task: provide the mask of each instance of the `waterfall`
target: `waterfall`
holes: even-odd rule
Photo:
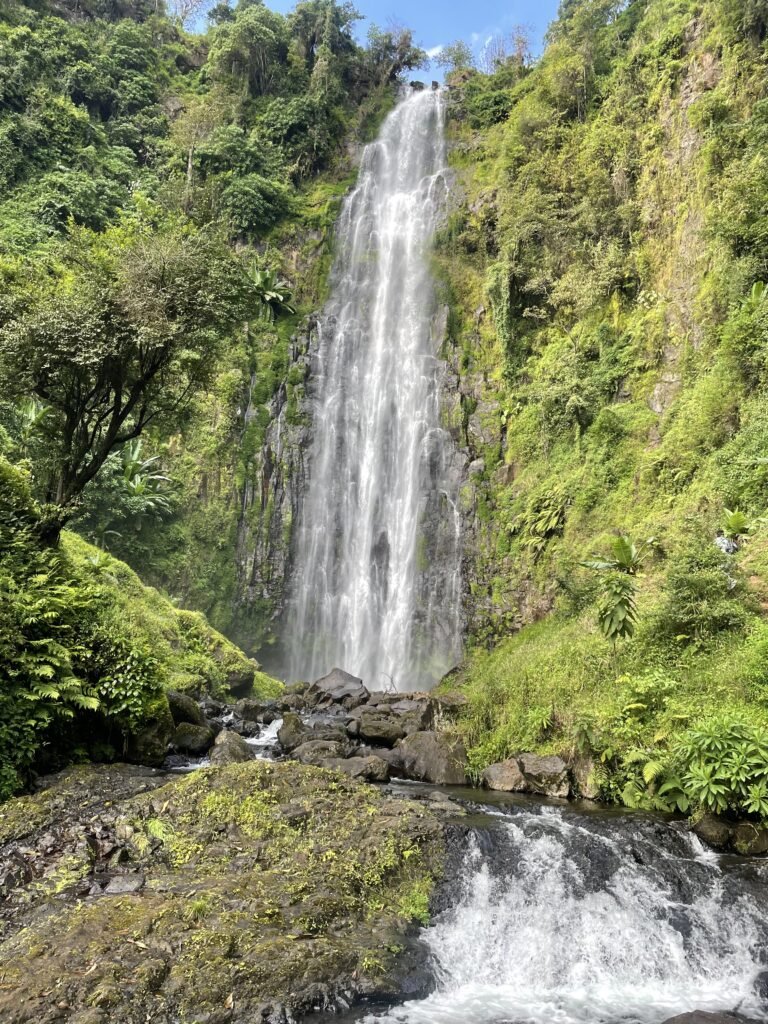
[[[428,687],[458,662],[460,639],[460,547],[457,454],[440,421],[440,378],[445,369],[437,354],[441,339],[435,336],[436,302],[429,264],[431,240],[443,214],[447,196],[443,100],[440,91],[422,91],[401,100],[387,118],[377,140],[364,149],[357,186],[344,203],[336,230],[336,257],[331,278],[331,297],[319,320],[309,376],[312,429],[307,482],[299,510],[283,643],[288,679],[314,679],[337,665],[364,678],[370,688],[420,689]]]
[[[500,818],[498,827],[469,836],[458,899],[423,933],[432,955],[438,984],[435,994],[380,1015],[362,1017],[369,1024],[656,1024],[686,1011],[736,1011],[765,1021],[767,1007],[754,984],[768,956],[768,863],[722,859],[703,848],[696,837],[644,816],[592,815],[546,806]]]

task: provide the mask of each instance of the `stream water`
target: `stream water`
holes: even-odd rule
[[[761,976],[768,959],[768,862],[716,856],[681,826],[638,814],[610,814],[522,801],[503,808],[484,807],[483,821],[468,829],[452,904],[424,931],[437,986],[432,996],[381,1012],[358,1012],[348,1019],[371,1024],[657,1024],[686,1011],[736,1011],[761,1021],[768,1020],[768,991],[760,996]]]
[[[429,264],[430,243],[444,213],[447,192],[442,93],[424,90],[402,99],[387,118],[376,141],[364,148],[357,186],[344,202],[335,233],[336,258],[331,277],[331,297],[320,318],[309,383],[312,423],[307,482],[301,501],[295,539],[290,596],[283,632],[289,652],[284,672],[287,679],[316,679],[337,665],[363,678],[369,688],[422,689],[430,686],[457,663],[460,650],[460,526],[457,506],[461,469],[451,438],[440,425],[440,380],[445,368],[437,354],[441,339],[434,334],[436,302]]]

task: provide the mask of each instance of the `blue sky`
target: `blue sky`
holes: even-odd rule
[[[384,28],[393,19],[412,28],[417,42],[428,52],[458,39],[466,40],[479,54],[487,37],[507,33],[514,25],[525,25],[530,29],[534,52],[540,53],[544,34],[548,25],[555,17],[560,0],[462,0],[356,0],[355,5],[366,20],[359,27],[359,35],[364,36],[371,21]],[[266,0],[268,6],[285,13],[293,8],[296,0]]]

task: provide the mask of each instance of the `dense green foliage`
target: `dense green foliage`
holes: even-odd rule
[[[472,654],[464,674],[471,707],[466,726],[478,767],[528,745],[585,756],[605,797],[637,805],[700,807],[763,815],[764,751],[761,729],[768,723],[765,658],[766,476],[765,357],[768,329],[766,241],[766,11],[764,3],[578,0],[563,5],[539,63],[502,62],[490,75],[463,67],[451,77],[453,159],[467,193],[439,242],[438,264],[451,308],[446,354],[459,366],[470,404],[464,438],[485,467],[477,487],[466,495],[477,525],[477,565],[470,611],[474,636],[499,646]],[[655,538],[638,573],[607,555],[618,535]],[[698,742],[709,730],[727,745],[752,744],[749,754],[712,757]],[[514,639],[502,639],[510,625],[525,627]]]
[[[54,767],[69,759],[86,757],[110,758],[131,753],[133,738],[150,723],[168,718],[165,689],[226,695],[233,680],[242,686],[255,677],[254,691],[263,696],[274,695],[280,687],[263,675],[225,638],[211,629],[199,613],[180,611],[158,593],[145,588],[130,568],[69,533],[55,546],[46,541],[46,511],[35,504],[27,476],[0,457],[0,719],[0,800],[21,786],[32,767]]]

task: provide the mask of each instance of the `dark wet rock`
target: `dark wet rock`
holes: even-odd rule
[[[754,982],[754,992],[759,998],[768,1003],[768,970],[760,972]]]
[[[369,692],[363,684],[362,680],[338,668],[334,668],[331,672],[309,686],[304,695],[308,703],[314,706],[327,706],[331,704],[339,704],[347,710],[351,710],[366,702],[369,697]]]
[[[257,669],[255,661],[248,664],[244,663],[236,666],[229,667],[225,676],[225,684],[234,696],[245,696],[252,690]]]
[[[222,765],[247,762],[256,756],[253,750],[238,733],[228,729],[222,729],[217,736],[210,753],[210,760],[212,765]]]
[[[297,747],[307,740],[308,729],[298,715],[292,712],[288,712],[283,717],[282,723],[278,732],[278,740],[283,749],[289,752]]]
[[[349,749],[346,745],[338,741],[326,740],[311,740],[300,745],[292,751],[292,757],[304,764],[321,766],[329,759],[340,759],[345,757]]]
[[[265,711],[268,707],[268,703],[252,698],[243,698],[236,703],[233,709],[236,715],[246,722],[256,722],[261,721]]]
[[[567,798],[571,790],[570,776],[568,766],[561,758],[554,756],[542,756],[525,753],[518,756],[517,760],[520,768],[529,785],[529,792],[554,797]]]
[[[391,746],[406,735],[405,724],[401,717],[392,711],[390,705],[372,708],[366,705],[362,705],[353,711],[351,719],[347,724],[347,731],[351,736],[358,737],[362,740]]]
[[[171,740],[173,746],[180,751],[198,756],[207,752],[213,744],[215,737],[215,731],[208,725],[199,726],[184,722],[177,726]]]
[[[663,1024],[760,1024],[760,1022],[736,1012],[721,1012],[693,1011],[667,1019]]]
[[[705,813],[693,826],[693,831],[702,841],[716,849],[726,849],[730,843],[733,829],[732,824],[715,814]]]
[[[733,846],[738,853],[747,856],[763,856],[768,854],[768,828],[748,822],[740,822],[733,831]]]
[[[390,776],[390,765],[383,759],[375,756],[361,757],[353,756],[345,759],[326,759],[318,762],[320,766],[339,770],[353,778],[368,782],[387,782]]]
[[[174,724],[167,701],[164,695],[158,702],[153,714],[148,718],[137,732],[129,737],[126,744],[125,758],[128,762],[152,766],[160,766],[164,760],[174,729]]]
[[[170,689],[167,694],[170,711],[175,725],[186,723],[202,726],[206,724],[205,715],[196,701],[188,695]]]
[[[415,732],[401,741],[397,748],[402,757],[403,771],[407,778],[438,784],[451,785],[463,785],[466,781],[467,758],[463,743],[458,739],[447,734],[430,731]]]
[[[426,953],[407,938],[415,923],[401,896],[415,885],[428,893],[443,861],[442,833],[436,818],[415,802],[388,798],[381,788],[362,785],[340,773],[288,763],[253,761],[172,777],[120,765],[75,769],[47,781],[36,795],[9,801],[0,809],[0,862],[22,846],[30,851],[28,877],[0,903],[1,1021],[16,1024],[45,1024],[61,1018],[81,1024],[176,1024],[180,1021],[232,1024],[295,1020],[314,1009],[330,1012],[359,999],[421,995],[428,978]],[[118,848],[127,858],[117,873],[105,866]],[[420,856],[403,856],[416,848]]]
[[[398,748],[377,747],[369,745],[363,744],[353,750],[353,756],[362,757],[377,757],[387,762],[390,766],[393,775],[401,774],[403,770],[403,757]]]
[[[351,749],[346,729],[341,722],[327,722],[323,721],[305,722],[294,712],[286,712],[283,718],[282,724],[278,732],[278,740],[283,749],[290,753],[299,746],[310,741],[324,740],[340,743]]]

